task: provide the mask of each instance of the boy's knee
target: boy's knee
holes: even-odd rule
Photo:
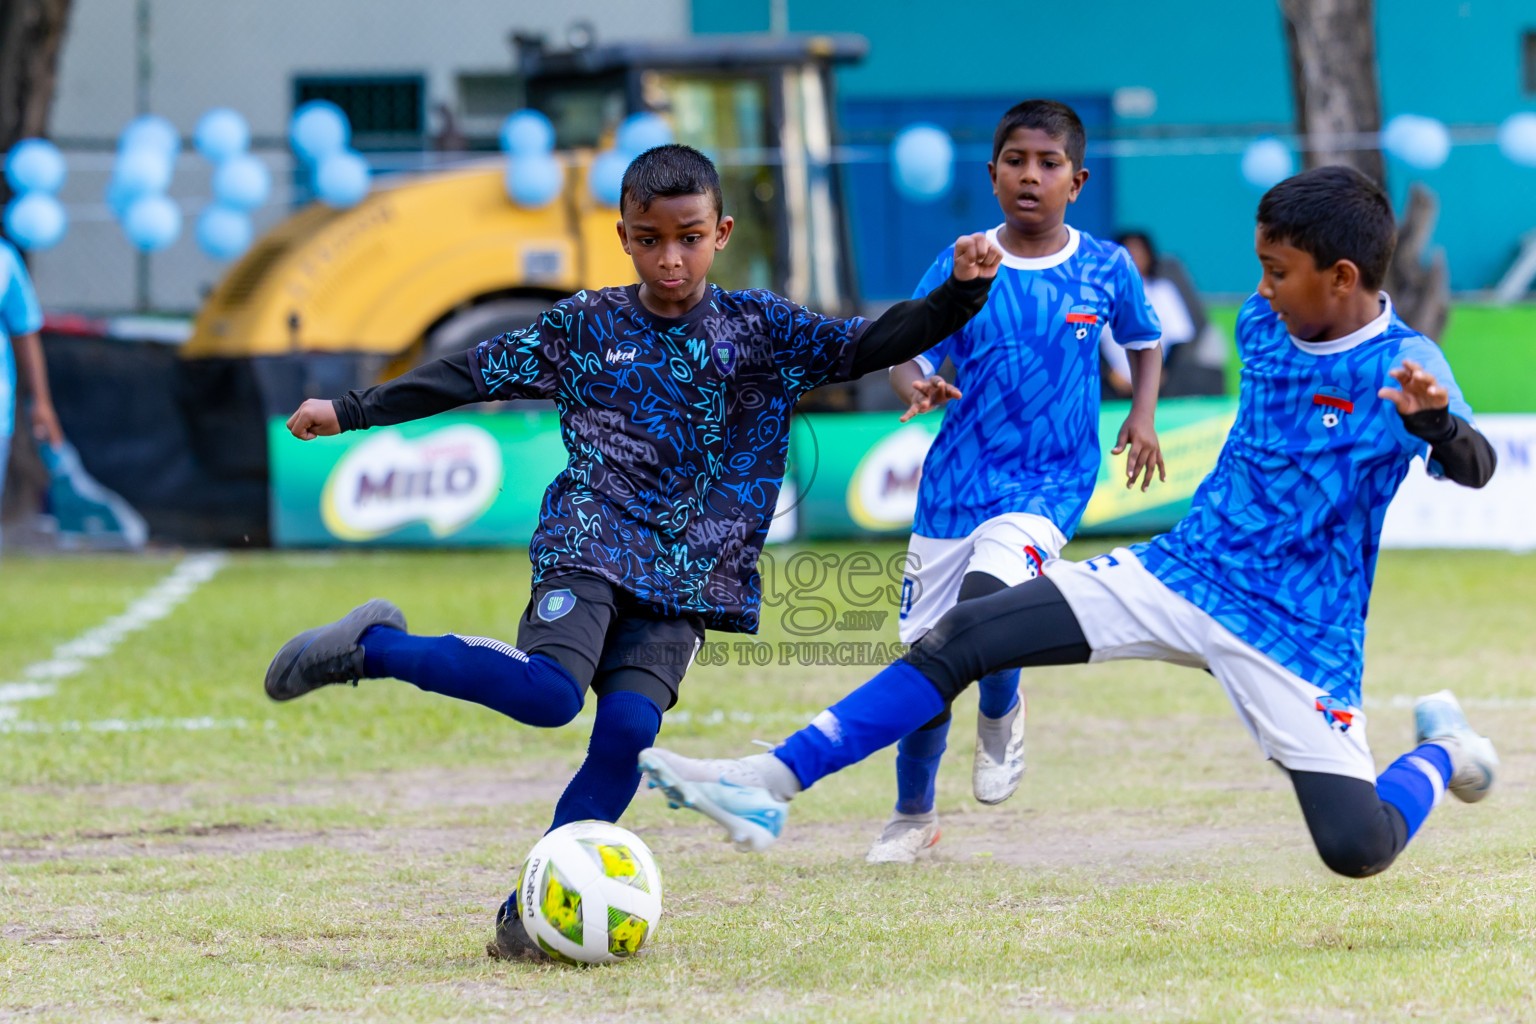
[[[580,712],[584,703],[585,688],[577,682],[561,664],[542,655],[529,655],[530,674],[539,685],[539,691],[544,698],[538,711],[537,720],[525,722],[540,727],[559,727],[570,723]]]
[[[592,747],[612,751],[622,751],[626,757],[637,756],[640,750],[653,744],[659,730],[661,712],[655,703],[646,696],[631,692],[621,691],[604,695],[599,701],[592,737]]]
[[[1318,853],[1324,864],[1333,872],[1349,878],[1364,878],[1382,872],[1392,864],[1397,852],[1389,841],[1383,841],[1380,837],[1360,832],[1343,832],[1327,836],[1314,837]]]

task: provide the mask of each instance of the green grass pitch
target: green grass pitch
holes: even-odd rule
[[[1505,763],[1498,791],[1478,806],[1446,801],[1391,872],[1363,882],[1332,877],[1318,863],[1284,779],[1260,760],[1216,683],[1204,674],[1163,665],[1129,664],[1028,672],[1030,769],[1019,795],[997,809],[978,806],[968,793],[974,697],[962,698],[939,794],[945,836],[933,860],[911,868],[865,866],[861,856],[893,800],[889,753],[823,783],[796,801],[784,842],[762,857],[735,854],[713,826],[642,791],[623,823],[647,838],[666,876],[665,915],[655,941],[637,962],[591,971],[499,963],[484,956],[492,915],[584,749],[591,710],[568,728],[541,732],[390,680],[329,689],[287,706],[269,704],[260,687],[267,660],[286,637],[378,594],[399,601],[417,632],[462,631],[511,638],[528,594],[525,553],[238,554],[184,603],[34,699],[10,701],[0,722],[0,1018],[26,1020],[988,1021],[1063,1020],[1505,1021],[1536,1018],[1536,558],[1493,553],[1386,552],[1372,611],[1365,693],[1379,766],[1408,746],[1411,695],[1450,685],[1498,745]],[[17,680],[62,644],[119,613],[174,568],[174,557],[9,558],[0,569],[0,683]],[[695,667],[662,739],[683,752],[731,755],[779,738],[873,672],[873,668],[783,665]],[[895,639],[890,614],[877,630],[842,630],[817,639],[852,642]],[[769,609],[763,641],[788,641],[778,609]],[[1106,547],[1097,540],[1068,552],[1080,558]]]

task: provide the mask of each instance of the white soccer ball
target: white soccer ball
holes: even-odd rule
[[[583,821],[567,824],[543,837],[528,854],[519,875],[516,900],[523,924],[532,940],[555,960],[570,964],[612,963],[635,955],[654,935],[661,913],[662,879],[652,854],[641,839],[627,830],[607,822]]]

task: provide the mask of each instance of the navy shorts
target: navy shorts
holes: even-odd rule
[[[590,687],[598,695],[624,690],[645,694],[664,711],[676,703],[680,682],[704,638],[706,628],[700,615],[664,616],[638,603],[629,593],[600,577],[581,572],[547,579],[535,587],[518,629],[517,647],[530,654],[539,653],[558,662],[584,688]]]

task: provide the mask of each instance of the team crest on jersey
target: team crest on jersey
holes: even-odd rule
[[[1315,707],[1323,716],[1326,723],[1341,732],[1347,732],[1359,714],[1359,710],[1333,697],[1325,695],[1316,698]]]
[[[1343,390],[1329,386],[1321,386],[1313,396],[1313,406],[1321,410],[1324,427],[1333,428],[1341,422],[1342,416],[1353,412],[1354,404]]]
[[[545,593],[540,599],[536,612],[543,621],[552,622],[566,615],[576,605],[577,599],[571,590],[562,588]]]
[[[1023,551],[1028,561],[1029,575],[1030,580],[1036,578],[1041,574],[1043,567],[1043,558],[1039,550],[1034,545],[1024,545]]]
[[[1078,340],[1086,339],[1088,332],[1088,328],[1098,322],[1097,310],[1093,306],[1085,304],[1079,304],[1071,307],[1066,315],[1066,322],[1070,325],[1076,325],[1075,336]]]
[[[733,342],[720,340],[711,342],[709,349],[711,359],[720,375],[729,375],[734,368],[737,355]]]

